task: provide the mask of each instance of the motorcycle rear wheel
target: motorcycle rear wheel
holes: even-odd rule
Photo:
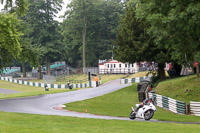
[[[135,119],[136,117],[136,115],[133,110],[130,114],[129,118],[131,119]]]
[[[147,110],[144,114],[144,118],[145,120],[149,120],[153,117],[154,113],[154,111],[152,110]]]

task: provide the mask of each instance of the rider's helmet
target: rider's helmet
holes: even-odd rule
[[[152,102],[155,100],[154,96],[153,96],[150,98]]]

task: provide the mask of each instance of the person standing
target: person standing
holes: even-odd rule
[[[96,76],[95,75],[94,80],[96,83],[96,87],[98,87],[98,76]]]

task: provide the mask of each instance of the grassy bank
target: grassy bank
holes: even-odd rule
[[[145,77],[148,72],[149,71],[144,71],[146,72],[139,72],[128,76],[128,78],[132,78],[141,77]]]
[[[119,79],[126,76],[127,75],[121,74],[107,74],[103,75],[99,75],[99,78],[101,78],[101,84],[103,84],[110,81],[117,79]],[[74,83],[76,80],[77,82],[81,81],[79,82],[83,81],[85,83],[89,81],[85,81],[88,79],[88,75],[86,74],[74,74],[66,77],[66,81],[72,80],[73,81],[74,79]],[[57,84],[64,84],[66,83],[64,79],[63,81],[53,81]],[[44,81],[42,80],[30,80],[33,82],[37,82],[41,83]],[[95,77],[91,76],[91,80],[93,80],[93,78]]]
[[[67,106],[66,109],[81,112],[85,112],[86,108],[88,113],[102,115],[114,116],[118,116],[129,117],[129,115],[131,111],[130,107],[133,106],[135,106],[136,103],[138,103],[138,95],[136,89],[137,85],[135,84],[133,84],[133,85],[117,91],[101,96],[95,98],[82,101],[78,102],[70,103],[65,106]],[[200,122],[200,117],[196,116],[184,115],[179,115],[163,109],[157,107],[157,111],[154,116],[153,119],[156,119],[166,121],[170,121],[189,122]]]
[[[197,133],[200,131],[200,127],[199,125],[191,124],[183,124],[165,123],[143,122],[130,121],[116,120],[101,120],[97,119],[77,118],[72,117],[54,116],[36,115],[30,114],[10,113],[0,112],[0,132],[3,133],[54,133],[52,132],[59,133],[67,133],[65,132],[72,133],[117,133],[141,133],[148,132],[153,133],[151,132],[161,133],[172,132],[179,133],[188,132],[193,133]]]
[[[160,83],[156,88],[156,93],[173,98],[177,100],[184,101],[184,102],[195,101],[200,101],[200,78],[196,78],[196,75],[192,75],[192,76],[183,77],[174,79],[167,80]]]
[[[103,84],[110,81],[122,78],[126,76],[127,75],[121,74],[113,74],[115,75],[111,74],[107,74],[109,75],[100,75],[101,79],[101,84]]]

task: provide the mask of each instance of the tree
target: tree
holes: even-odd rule
[[[194,62],[194,57],[196,56],[200,49],[199,39],[200,35],[200,27],[198,26],[200,21],[200,13],[199,15],[200,9],[200,2],[192,0],[193,1],[183,0],[182,1],[176,0],[167,0],[169,1],[161,0],[143,0],[142,2],[141,0],[137,9],[137,14],[138,18],[146,18],[149,24],[150,22],[150,26],[148,29],[148,34],[155,38],[155,42],[157,46],[162,47],[168,49],[168,53],[171,55],[169,59],[173,62],[176,62],[180,64],[186,64]]]
[[[26,77],[26,72],[25,63],[27,62],[32,66],[37,67],[39,66],[39,62],[38,62],[41,57],[45,55],[43,54],[46,54],[44,47],[43,47],[40,45],[36,44],[32,44],[33,40],[33,39],[34,38],[30,37],[30,35],[33,31],[33,30],[30,24],[26,23],[27,22],[20,20],[22,21],[20,26],[19,27],[20,31],[24,33],[21,37],[20,40],[21,47],[22,51],[21,50],[20,55],[18,59],[16,60],[19,60],[22,65],[23,77]]]
[[[118,19],[119,15],[123,14],[123,9],[121,1],[117,0],[111,0],[107,1],[103,0],[84,0],[82,1],[74,0],[68,5],[68,9],[66,12],[66,18],[61,26],[62,28],[62,34],[64,38],[64,42],[66,49],[66,56],[69,63],[73,66],[82,66],[83,68],[87,66],[97,66],[98,62],[98,59],[103,58],[110,58],[112,55],[113,44],[113,40],[115,40],[116,36],[116,30],[118,26]],[[79,64],[82,63],[82,65]]]
[[[0,49],[0,69],[7,66],[11,63],[13,58],[15,58],[19,57],[21,49],[19,41],[20,34],[17,29],[17,24],[18,26],[19,22],[15,14],[6,13],[8,14],[1,13],[3,14],[0,14]]]
[[[44,56],[39,58],[41,59],[39,64],[42,64],[45,60],[47,68],[46,72],[49,76],[50,72],[50,62],[57,60],[58,55],[60,55],[62,50],[62,45],[60,40],[60,36],[57,29],[58,29],[58,22],[54,20],[54,18],[56,14],[61,8],[62,0],[29,0],[30,6],[29,4],[29,9],[27,12],[26,16],[24,16],[24,21],[27,23],[31,24],[31,26],[33,30],[30,34],[29,36],[32,38],[33,38],[32,43],[32,45],[40,45],[45,48],[45,52],[46,51]]]
[[[3,67],[9,66],[13,58],[15,58],[19,57],[21,49],[20,46],[19,39],[21,34],[18,30],[17,28],[19,24],[19,21],[15,13],[0,13],[0,69],[1,71]],[[16,11],[22,14],[24,14],[26,8],[26,4],[25,0],[16,0],[15,3],[16,6],[14,8],[12,2],[14,1],[10,0],[1,0],[1,2],[0,4],[2,4],[5,2],[6,2],[5,7],[5,9],[11,8],[12,12]]]
[[[120,28],[117,35],[116,45],[117,47],[115,50],[116,57],[119,61],[126,62],[135,63],[133,62],[147,61],[151,62],[154,61],[158,63],[158,74],[161,79],[165,79],[165,75],[164,66],[166,61],[168,61],[169,56],[167,52],[169,52],[165,48],[157,46],[154,42],[154,38],[149,35],[147,31],[147,30],[150,26],[150,25],[146,20],[145,18],[136,18],[136,8],[137,6],[131,2],[126,7],[126,12],[125,16],[120,22]]]
[[[10,0],[1,0],[0,3],[3,4],[4,4],[5,1],[5,6],[4,7],[6,8],[4,9],[12,12],[16,12],[21,14],[25,14],[25,12],[27,9],[27,4],[26,0],[14,0],[16,1]]]
[[[94,4],[94,0],[80,0],[82,1],[77,0],[73,0],[68,6],[69,10],[66,12],[67,18],[65,21],[66,24],[67,22],[66,26],[70,26],[72,30],[64,31],[67,35],[71,36],[67,33],[72,33],[74,29],[75,30],[74,33],[77,34],[78,34],[78,36],[74,38],[72,38],[73,40],[76,44],[74,44],[75,46],[78,44],[82,43],[82,62],[83,70],[84,70],[86,66],[85,60],[85,56],[86,38],[88,26],[90,26],[90,20],[92,14],[93,16],[94,12],[93,12],[95,8]],[[69,39],[65,40],[68,41]],[[76,39],[78,40],[75,40]]]

